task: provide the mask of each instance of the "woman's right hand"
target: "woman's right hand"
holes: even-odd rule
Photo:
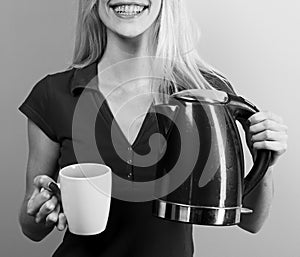
[[[67,221],[65,216],[63,212],[62,213],[61,199],[59,199],[59,196],[54,195],[51,191],[48,186],[52,182],[56,183],[53,179],[48,176],[44,175],[39,175],[35,177],[33,182],[34,188],[33,192],[27,204],[27,211],[28,215],[35,217],[35,223],[41,223],[48,227],[56,226],[59,231],[64,230],[67,225]]]

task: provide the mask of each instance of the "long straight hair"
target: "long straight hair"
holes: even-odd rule
[[[190,89],[195,88],[212,89],[212,87],[200,71],[203,71],[217,77],[226,83],[224,76],[215,68],[205,62],[199,55],[196,49],[196,45],[200,37],[199,31],[197,27],[188,17],[185,5],[185,0],[162,0],[162,5],[159,15],[151,28],[148,45],[154,47],[154,60],[159,60],[160,74],[161,79],[158,90],[163,95],[168,95],[181,89]],[[99,4],[99,0],[79,0],[78,16],[77,22],[75,48],[71,67],[78,68],[82,68],[98,60],[100,60],[106,48],[107,40],[106,28],[99,16],[98,10]]]

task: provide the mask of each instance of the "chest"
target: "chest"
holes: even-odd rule
[[[91,90],[84,93],[80,96],[80,101],[67,102],[68,111],[59,113],[59,126],[65,128],[61,132],[59,136],[61,144],[59,162],[59,166],[62,167],[79,162],[89,162],[104,163],[112,167],[113,169],[120,177],[133,179],[133,173],[135,173],[134,178],[141,181],[154,179],[155,172],[156,154],[159,155],[160,149],[154,148],[160,143],[153,140],[152,135],[158,133],[158,128],[155,114],[152,107],[148,113],[148,106],[152,104],[151,97],[132,97],[127,98],[123,97],[107,98],[108,102],[104,101],[105,98],[100,94]],[[146,167],[140,163],[145,164],[144,158],[148,160],[150,157],[151,163]],[[125,125],[131,134],[123,135],[121,129],[126,130]],[[113,114],[119,119],[113,122]],[[115,125],[117,121],[119,128]],[[151,136],[151,147],[149,144]],[[107,107],[109,102],[110,108]],[[137,167],[134,166],[137,162]]]
[[[120,131],[126,139],[131,146],[136,139],[142,127],[145,120],[146,116],[150,109],[153,99],[152,95],[146,90],[138,90],[135,92],[131,90],[127,92],[123,90],[121,91],[116,90],[113,92],[108,92],[108,90],[102,89],[101,92],[106,101],[107,106],[109,113],[114,121],[116,126]]]

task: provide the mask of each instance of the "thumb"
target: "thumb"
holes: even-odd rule
[[[34,200],[34,199],[39,193],[45,189],[48,189],[46,190],[51,191],[50,187],[49,189],[49,184],[54,181],[53,179],[46,175],[39,175],[35,177],[33,181],[33,188],[34,186],[33,192],[28,202],[30,203],[30,202]]]
[[[35,189],[36,187],[39,191],[43,188],[48,190],[51,191],[50,187],[49,189],[49,184],[52,182],[56,183],[55,182],[51,177],[50,177],[46,175],[39,175],[35,177],[33,182]]]

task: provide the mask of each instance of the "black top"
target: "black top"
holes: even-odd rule
[[[129,181],[149,181],[154,179],[156,164],[145,167],[133,165],[136,154],[145,155],[150,152],[149,139],[151,135],[158,132],[156,117],[150,106],[140,131],[134,143],[130,145],[118,126],[113,122],[114,118],[110,109],[98,87],[97,72],[97,62],[95,62],[82,69],[72,69],[62,72],[48,75],[37,83],[19,109],[23,113],[37,125],[51,139],[60,144],[60,152],[58,163],[60,168],[79,162],[92,162],[103,163],[111,167],[114,174]],[[192,257],[194,250],[191,224],[179,223],[162,219],[152,216],[152,201],[140,202],[127,201],[112,197],[108,223],[104,232],[93,236],[81,236],[75,235],[66,230],[63,241],[53,254],[54,257],[182,257]],[[219,79],[203,72],[206,79],[217,89],[232,92],[232,88]],[[112,179],[112,190],[118,194],[122,191],[117,181]]]

